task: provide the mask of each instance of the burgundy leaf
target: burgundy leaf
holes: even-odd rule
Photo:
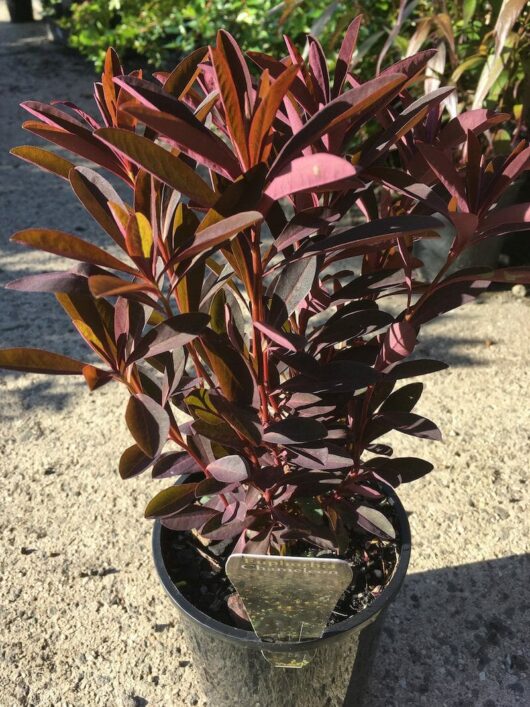
[[[433,469],[433,465],[426,461],[418,458],[410,457],[397,457],[393,458],[377,457],[366,462],[365,467],[373,470],[378,476],[388,482],[393,486],[397,486],[401,483],[405,483],[413,481],[422,477],[429,473]]]
[[[203,313],[187,313],[173,316],[167,319],[147,333],[137,344],[127,363],[129,364],[139,359],[178,349],[191,341],[204,332],[210,320],[210,316]]]
[[[173,262],[178,262],[190,258],[206,251],[228,240],[238,233],[259,223],[263,220],[263,215],[257,211],[249,211],[236,214],[203,229],[198,231],[195,237],[193,244],[177,254]]]
[[[153,459],[147,455],[135,444],[125,450],[120,459],[119,466],[119,473],[122,479],[127,479],[136,476],[144,471],[153,464]]]
[[[271,325],[281,325],[295,310],[312,289],[317,271],[316,259],[310,258],[297,261],[286,266],[268,293],[271,299]]]
[[[152,478],[168,478],[177,476],[187,475],[202,471],[195,459],[186,452],[169,452],[160,456],[155,463],[152,470]]]
[[[126,421],[129,429],[137,444],[144,453],[151,458],[156,457],[162,449],[168,437],[170,423],[169,416],[163,408],[146,394],[138,394],[130,397],[126,412]]]
[[[289,417],[277,422],[274,422],[266,427],[263,437],[263,441],[273,444],[292,444],[297,442],[301,443],[324,439],[327,435],[327,431],[324,425],[315,420],[305,418],[293,417]]]
[[[393,411],[388,411],[374,416],[373,420],[373,424],[376,429],[379,422],[384,426],[389,425],[391,429],[395,429],[401,432],[412,436],[419,437],[436,441],[441,441],[442,438],[441,433],[437,426],[431,421],[414,413]]]
[[[19,371],[47,374],[72,375],[83,373],[84,363],[66,356],[34,348],[19,348],[14,348],[0,349],[0,368]]]
[[[349,69],[357,41],[359,30],[362,20],[362,15],[358,15],[349,25],[341,45],[336,63],[332,93],[332,98],[340,94],[347,74]]]
[[[418,401],[423,391],[423,383],[419,382],[415,382],[403,386],[394,392],[388,397],[380,408],[380,412],[396,411],[407,412],[411,412]]]

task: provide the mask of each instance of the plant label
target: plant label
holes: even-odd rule
[[[277,642],[299,642],[320,638],[340,597],[352,580],[352,569],[346,561],[334,559],[287,557],[244,554],[232,554],[226,564],[226,574],[240,595],[256,635],[264,641]],[[275,653],[263,650],[264,657],[277,667],[301,668],[315,656],[313,651],[299,651],[288,653]]]

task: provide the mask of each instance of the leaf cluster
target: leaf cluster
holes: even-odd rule
[[[422,325],[478,296],[492,282],[529,282],[530,272],[522,268],[458,270],[456,260],[470,245],[528,227],[530,204],[499,207],[501,194],[530,165],[530,148],[521,141],[506,158],[486,159],[481,136],[507,116],[479,108],[446,121],[441,105],[453,89],[439,88],[415,100],[410,89],[423,75],[434,52],[423,51],[382,70],[376,77],[361,83],[350,71],[361,21],[358,17],[348,28],[331,75],[321,43],[308,36],[307,60],[288,38],[282,60],[258,51],[244,54],[230,33],[219,31],[216,44],[195,50],[170,72],[158,72],[150,82],[138,71],[126,75],[113,49],[107,52],[102,80],[94,86],[97,119],[71,104],[28,102],[22,105],[32,116],[24,128],[96,167],[80,166],[52,150],[31,146],[16,147],[12,153],[68,182],[77,198],[112,242],[112,253],[66,232],[34,227],[13,235],[14,242],[78,262],[72,269],[25,277],[10,284],[14,290],[54,293],[84,340],[101,361],[98,366],[36,349],[1,349],[0,367],[34,372],[83,375],[91,391],[116,380],[130,392],[125,418],[134,442],[122,455],[118,470],[124,480],[150,470],[153,478],[173,481],[150,501],[145,514],[176,530],[194,530],[212,541],[229,541],[237,551],[285,553],[300,540],[328,550],[342,549],[353,531],[388,539],[394,532],[378,508],[383,481],[395,486],[424,476],[433,467],[422,459],[396,457],[382,438],[392,430],[433,441],[442,437],[435,424],[415,411],[423,386],[413,378],[446,368],[442,362],[412,357]],[[453,241],[445,264],[432,282],[418,280],[414,243],[439,237],[450,233]],[[390,297],[401,305],[398,313],[386,305]]]

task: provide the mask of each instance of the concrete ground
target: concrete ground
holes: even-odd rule
[[[146,477],[123,483],[115,471],[120,452],[131,443],[123,421],[125,399],[121,390],[110,386],[89,395],[80,380],[0,373],[0,530],[3,550],[0,555],[0,707],[23,705],[89,707],[173,707],[214,704],[184,645],[180,620],[159,586],[150,558],[150,524],[142,519],[143,507],[157,484]],[[433,418],[444,431],[444,443],[421,442],[402,436],[394,440],[399,455],[422,454],[434,462],[436,470],[428,477],[400,490],[412,524],[413,550],[411,569],[402,592],[388,614],[366,703],[367,707],[508,707],[530,703],[529,660],[524,643],[529,634],[528,552],[529,540],[527,471],[530,457],[529,358],[530,301],[501,292],[443,319],[424,333],[423,354],[451,362],[452,369],[424,379],[427,388],[418,410]],[[0,285],[25,274],[54,268],[53,258],[30,252],[8,243],[10,233],[29,226],[59,227],[98,240],[100,236],[64,183],[8,156],[8,147],[37,142],[20,130],[22,100],[64,98],[88,104],[92,72],[83,61],[47,43],[42,25],[9,26],[4,3],[0,3],[0,214]],[[85,354],[52,297],[0,291],[0,346],[33,345],[81,357]]]

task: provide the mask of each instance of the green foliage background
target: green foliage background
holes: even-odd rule
[[[522,0],[353,0],[208,0],[45,0],[45,12],[68,32],[70,45],[89,58],[99,71],[107,46],[114,46],[129,70],[145,63],[158,69],[171,68],[185,55],[197,47],[215,41],[216,30],[223,28],[232,33],[244,49],[284,55],[283,34],[287,34],[302,48],[307,32],[318,37],[332,62],[348,23],[358,14],[365,16],[359,38],[356,71],[365,80],[375,74],[380,51],[385,50],[383,66],[406,56],[415,41],[414,50],[443,46],[446,60],[437,69],[443,82],[456,84],[461,107],[470,106],[485,66],[496,50],[496,37],[499,32],[499,17],[508,29],[499,60],[503,64],[484,98],[484,106],[510,110],[520,121],[530,100],[530,3]]]

